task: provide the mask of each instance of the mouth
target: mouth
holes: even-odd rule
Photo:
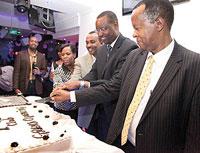
[[[95,50],[93,48],[89,48],[88,50],[89,52],[93,52]]]
[[[104,42],[105,40],[106,42],[106,37],[101,37],[100,40]]]

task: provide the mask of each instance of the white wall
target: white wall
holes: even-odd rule
[[[177,41],[177,42],[181,44],[187,48],[196,52],[200,53],[200,44],[199,46],[200,40],[199,41],[200,33],[200,1],[198,0],[190,0],[190,2],[184,3],[179,5],[175,5],[175,18],[174,23],[172,29],[172,34]]]
[[[199,41],[200,33],[200,19],[199,21],[200,15],[200,10],[199,5],[200,7],[200,1],[198,0],[189,0],[191,1],[185,3],[179,4],[174,6],[175,12],[175,20],[172,29],[172,36],[175,38],[177,42],[181,44],[187,48],[196,52],[200,53],[200,44],[199,46],[200,40]],[[117,15],[119,20],[119,27],[122,34],[132,39],[133,27],[132,29],[130,15],[124,16],[122,16],[122,1],[120,0],[101,0],[101,2],[96,2],[96,5],[86,12],[80,15],[79,48],[79,55],[83,55],[87,52],[85,48],[85,37],[87,33],[95,28],[95,22],[97,15],[101,12],[106,10],[110,10],[114,11]]]

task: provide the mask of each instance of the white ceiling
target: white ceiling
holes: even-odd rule
[[[95,0],[30,0],[30,4],[42,7],[51,9],[55,11],[61,12],[69,14],[74,14],[83,12],[89,9],[95,4],[94,1]],[[1,1],[9,3],[14,4],[16,0],[0,0]]]
[[[49,0],[30,0],[30,4],[42,7],[51,9],[57,12],[59,12],[54,14],[55,15],[57,20],[57,25],[55,26],[58,26],[61,33],[63,32],[63,30],[69,29],[74,27],[75,29],[80,25],[76,24],[78,23],[78,18],[77,18],[80,13],[83,13],[90,10],[90,9],[94,4],[93,0]],[[5,12],[3,13],[9,14],[11,13],[12,5],[16,3],[16,0],[0,0],[0,2],[2,1],[1,5],[7,4],[9,5],[1,6],[0,8],[0,12]],[[36,27],[32,27],[31,25],[31,29],[36,31],[40,31],[43,30]],[[24,16],[24,14],[21,14],[15,11],[14,15]],[[14,23],[7,23],[8,28],[9,26],[10,25],[15,25],[15,22],[11,21]],[[26,26],[18,25],[16,27],[22,27],[26,29],[28,29]],[[10,19],[7,20],[10,21]],[[76,25],[78,25],[77,26],[73,26]],[[59,14],[60,11],[60,16]],[[69,24],[70,22],[70,26]]]

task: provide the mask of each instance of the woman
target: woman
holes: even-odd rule
[[[67,82],[71,77],[72,72],[73,74],[75,60],[76,56],[76,47],[70,44],[64,44],[60,46],[58,50],[58,55],[60,59],[57,61],[52,63],[51,74],[51,78],[53,81],[53,88],[54,88],[65,82]],[[69,103],[61,104],[61,103],[59,104],[54,104],[56,112],[57,111],[63,113],[70,116],[72,118],[76,120],[77,118],[77,110],[73,110],[73,105],[72,105]]]
[[[68,44],[64,44],[60,46],[58,50],[58,55],[60,59],[52,64],[52,72],[53,86],[54,88],[63,83],[68,81],[71,77],[72,72],[73,74],[75,60],[76,56],[76,50],[75,46]]]

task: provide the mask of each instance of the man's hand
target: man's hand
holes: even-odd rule
[[[33,74],[36,75],[40,75],[41,73],[39,68],[37,67],[36,66],[33,70]]]
[[[70,90],[79,89],[80,87],[80,81],[68,81],[66,82],[65,82],[63,86],[64,86],[65,89]]]
[[[81,86],[81,81],[69,81],[65,83],[64,82],[63,88],[68,90],[72,90],[79,89],[82,85],[82,87],[87,88],[89,87],[89,82],[87,81],[82,81],[83,83]]]
[[[59,103],[60,102],[69,101],[70,99],[70,93],[68,91],[60,89],[55,89],[55,91],[54,89],[50,95],[51,99],[54,101]]]
[[[15,89],[15,93],[18,94],[22,94],[22,93],[19,89]]]

